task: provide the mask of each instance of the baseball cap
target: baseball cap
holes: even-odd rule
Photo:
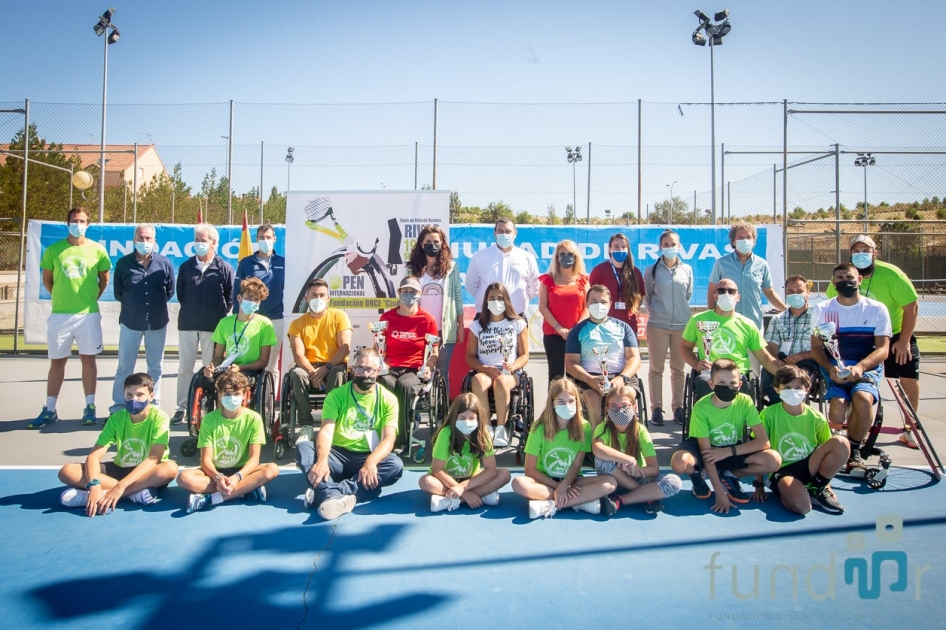
[[[850,241],[849,247],[852,248],[855,244],[862,243],[866,244],[873,249],[877,249],[874,241],[871,237],[862,234],[855,237]]]
[[[421,284],[415,277],[407,276],[401,280],[399,286],[399,290],[409,288],[414,290],[419,293],[421,292]]]

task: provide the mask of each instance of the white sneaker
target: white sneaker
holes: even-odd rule
[[[300,427],[298,434],[296,438],[296,444],[307,441],[312,441],[313,435],[314,433],[312,425],[304,425]]]
[[[303,503],[304,509],[310,510],[315,502],[315,493],[314,488],[310,487],[306,489],[304,494]]]
[[[452,511],[460,507],[460,502],[459,498],[436,495],[431,495],[430,504],[430,508],[431,512]]]
[[[129,500],[135,503],[146,505],[152,504],[156,502],[156,497],[151,493],[150,489],[146,488],[128,496]]]
[[[498,491],[493,492],[481,498],[483,503],[488,506],[494,506],[498,505],[500,500],[500,496]]]
[[[601,510],[601,505],[599,500],[595,500],[573,506],[573,509],[577,511],[582,511],[591,514],[596,515],[600,514]]]
[[[488,433],[490,438],[494,443],[495,446],[495,434],[497,427],[492,425],[488,425],[487,428]]]
[[[89,495],[89,491],[73,488],[69,488],[61,493],[61,503],[66,507],[74,508],[83,507],[87,505]]]
[[[908,431],[904,430],[899,436],[898,441],[903,444],[912,449],[918,449],[918,446],[912,431]]]
[[[535,500],[529,500],[529,519],[535,519],[541,517],[550,518],[556,514],[557,510],[554,500],[547,500],[543,501]]]
[[[321,503],[318,509],[319,515],[326,520],[332,520],[352,511],[356,503],[356,499],[354,495],[345,495],[340,497],[326,500]]]
[[[495,427],[495,430],[493,438],[493,443],[494,447],[509,447],[509,442],[507,436],[506,430],[504,426],[498,425],[500,426]]]

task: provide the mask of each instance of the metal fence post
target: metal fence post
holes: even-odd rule
[[[19,255],[17,269],[17,284],[15,294],[14,336],[13,353],[18,355],[19,351],[18,339],[19,335],[19,319],[23,262],[25,251],[25,233],[27,213],[27,195],[29,152],[29,99],[25,99],[24,112],[24,163],[22,185],[22,205]]]
[[[436,178],[437,156],[437,135],[438,113],[438,99],[434,98],[434,113],[433,146],[433,159],[432,182],[432,189],[436,190]]]

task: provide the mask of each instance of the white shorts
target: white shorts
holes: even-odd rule
[[[62,359],[70,356],[74,340],[80,355],[97,355],[103,351],[103,337],[100,313],[72,314],[58,314],[54,313],[49,316],[47,323],[48,359]]]

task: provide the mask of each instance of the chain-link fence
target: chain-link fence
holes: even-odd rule
[[[708,223],[746,216],[756,223],[797,219],[786,228],[789,271],[825,281],[830,265],[846,255],[849,233],[892,234],[887,259],[899,265],[900,238],[917,238],[918,261],[903,262],[926,296],[934,296],[945,274],[936,263],[942,228],[921,221],[946,221],[946,106],[939,104],[716,103],[633,102],[593,104],[513,104],[430,101],[388,104],[267,104],[241,103],[109,105],[104,219],[108,222],[136,221],[193,223],[200,210],[205,220],[221,225],[240,220],[245,209],[253,222],[284,220],[286,190],[400,190],[430,187],[457,192],[456,222],[476,221],[484,208],[500,208],[525,223],[585,222],[631,225],[639,222]],[[96,214],[101,106],[94,104],[29,103],[30,159],[26,218],[60,220],[71,196]],[[4,111],[0,120],[0,172],[0,331],[0,349],[11,346],[14,280],[18,255],[22,186],[23,115]],[[69,185],[69,169],[90,171],[96,184],[85,192]],[[903,236],[886,225],[907,220],[921,236]],[[581,148],[582,161],[568,162],[566,148]],[[856,153],[869,153],[874,161],[855,167]],[[23,102],[6,102],[0,110],[23,109]],[[715,125],[716,153],[710,150],[710,125]],[[834,223],[862,219],[867,198],[867,223]],[[715,160],[716,188],[710,183]]]

